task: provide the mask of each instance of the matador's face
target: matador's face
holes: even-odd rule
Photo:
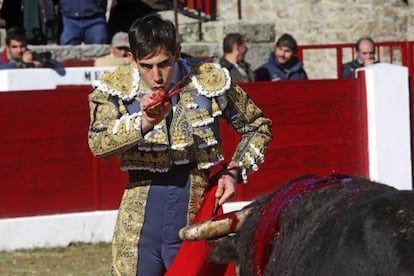
[[[137,68],[139,72],[142,79],[148,87],[154,90],[158,90],[159,88],[163,88],[167,90],[171,82],[174,72],[174,65],[177,60],[177,53],[172,53],[164,48],[159,48],[151,54],[141,59],[137,59],[131,58],[133,54],[130,55],[131,65]]]

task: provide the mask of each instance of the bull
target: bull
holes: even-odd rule
[[[182,228],[179,235],[183,240],[192,241],[206,239],[212,244],[210,259],[217,263],[235,262],[239,275],[394,275],[414,275],[414,192],[398,190],[390,186],[362,178],[343,175],[332,175],[326,178],[308,175],[290,181],[274,192],[259,198],[241,210],[214,217],[202,222]]]

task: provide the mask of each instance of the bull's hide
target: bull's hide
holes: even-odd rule
[[[414,191],[399,191],[389,186],[354,177],[335,176],[322,180],[313,176],[293,180],[272,194],[262,197],[245,208],[254,207],[236,235],[216,240],[211,257],[213,261],[224,262],[235,260],[239,267],[240,275],[414,275]],[[317,189],[304,188],[296,183],[304,183],[310,187],[314,184],[318,185]],[[312,185],[306,182],[311,179]]]

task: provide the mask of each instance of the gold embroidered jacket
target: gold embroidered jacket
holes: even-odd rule
[[[232,158],[233,161],[237,161],[242,169],[242,176],[245,183],[250,172],[258,170],[258,165],[264,161],[264,154],[267,144],[272,140],[271,122],[253,102],[240,87],[232,85],[228,71],[213,63],[202,64],[183,89],[176,104],[173,104],[173,115],[170,124],[165,120],[155,126],[153,130],[143,136],[140,131],[142,115],[139,109],[139,102],[143,95],[151,92],[140,77],[137,69],[127,66],[118,67],[114,72],[103,74],[100,80],[95,85],[89,96],[90,114],[89,136],[88,140],[91,151],[98,157],[107,157],[118,153],[122,170],[145,170],[153,172],[166,172],[173,165],[178,165],[196,162],[198,169],[208,169],[223,159],[221,149],[218,116],[224,117],[241,136],[241,140]]]

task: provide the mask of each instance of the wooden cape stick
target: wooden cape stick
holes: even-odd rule
[[[192,241],[196,241],[206,239],[212,239],[224,236],[232,232],[236,232],[240,229],[244,222],[247,216],[249,215],[253,208],[246,208],[239,211],[236,211],[214,217],[204,221],[184,227],[179,231],[179,235],[182,240]]]

